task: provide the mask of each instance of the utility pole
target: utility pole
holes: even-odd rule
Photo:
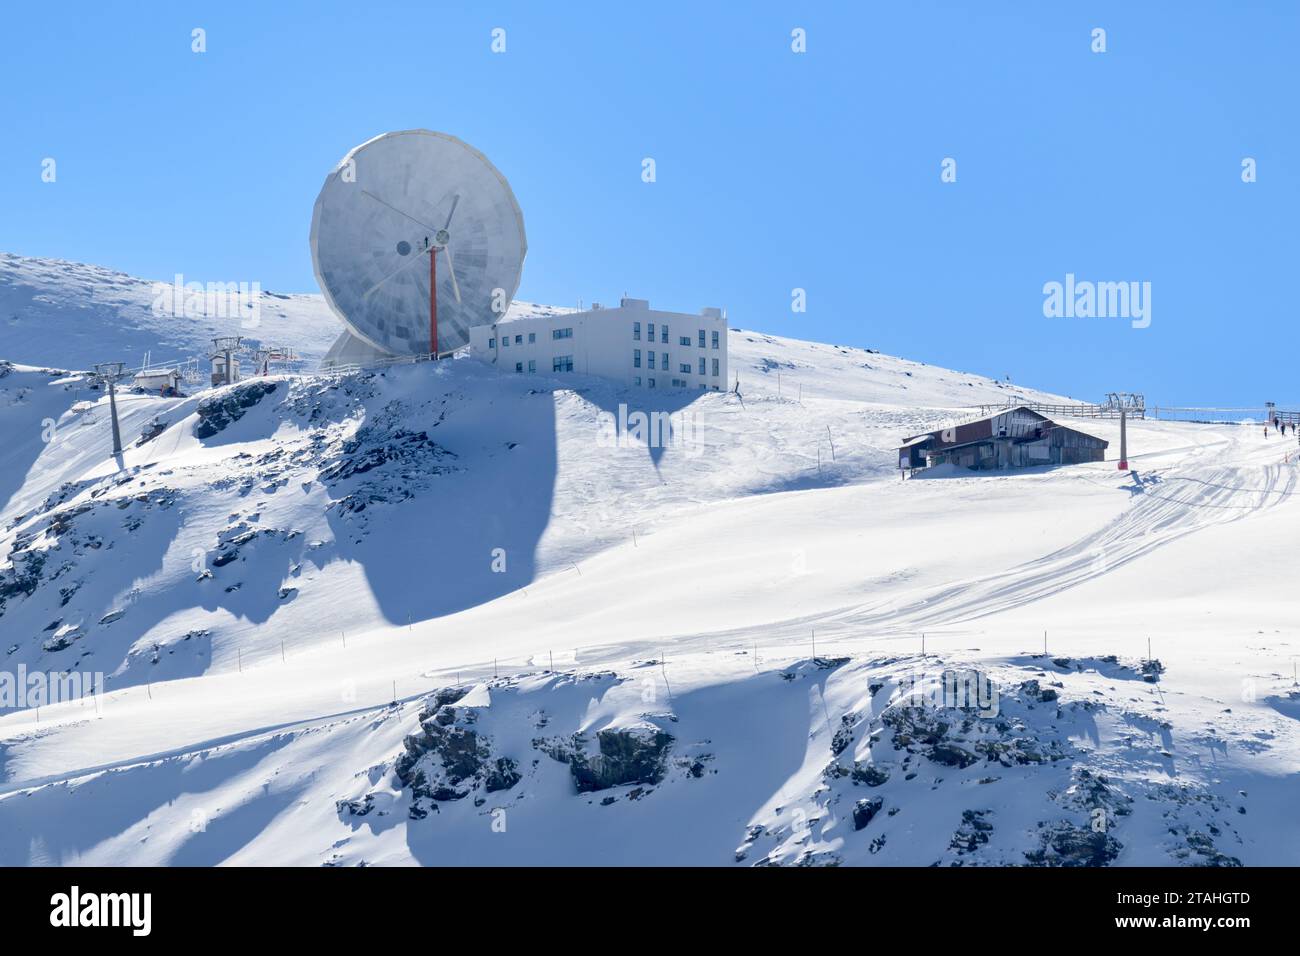
[[[1126,411],[1121,407],[1120,420],[1120,459],[1118,467],[1119,470],[1128,470],[1126,424]]]
[[[113,455],[118,456],[122,454],[122,450],[118,417],[115,399],[115,383],[124,376],[124,363],[115,362],[113,363],[100,363],[95,365],[95,377],[97,381],[106,385],[110,402],[113,446]]]
[[[254,354],[255,374],[265,377],[268,373],[269,360],[277,353],[275,349],[262,347],[254,350]]]
[[[298,357],[290,347],[283,345],[277,346],[265,346],[254,350],[255,372],[261,376],[269,376],[269,363],[273,361],[288,363],[296,362]]]

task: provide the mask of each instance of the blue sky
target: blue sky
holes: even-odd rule
[[[819,341],[856,345],[1093,398],[1111,389],[1144,390],[1149,402],[1245,405],[1300,402],[1293,284],[1300,228],[1299,4],[1276,2],[686,3],[317,3],[7,5],[0,22],[0,250],[94,262],[146,277],[259,282],[270,291],[316,291],[307,239],[313,200],[326,174],[351,147],[385,130],[426,127],[454,133],[485,152],[510,180],[524,212],[530,246],[519,297],[554,304],[613,300],[624,291],[671,310],[725,305],[733,325]],[[1045,318],[1042,285],[1070,273],[1082,280],[1151,282],[1151,326],[1136,330],[1123,318]],[[190,52],[192,28],[207,30],[207,53]],[[807,30],[807,53],[790,51],[792,28]],[[791,289],[807,289],[807,312],[791,312]],[[41,182],[43,158],[57,159],[57,183]],[[506,29],[506,53],[490,51],[492,28]],[[1244,157],[1257,160],[1258,182],[1241,182]],[[657,182],[641,182],[642,158],[656,159]],[[941,161],[956,159],[957,182],[941,183]],[[1106,29],[1107,53],[1092,53],[1092,29]]]

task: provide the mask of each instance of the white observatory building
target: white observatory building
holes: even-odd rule
[[[720,308],[704,308],[698,315],[652,310],[648,300],[623,298],[618,308],[604,308],[595,303],[590,310],[560,313],[507,315],[495,323],[469,328],[469,354],[506,372],[551,375],[569,372],[606,378],[632,387],[725,391],[727,387],[727,319]]]

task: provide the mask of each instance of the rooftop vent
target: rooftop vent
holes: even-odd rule
[[[649,310],[649,300],[623,297],[620,301],[620,306],[626,309]]]

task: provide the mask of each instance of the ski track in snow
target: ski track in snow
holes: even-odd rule
[[[1295,468],[1276,464],[1236,467],[1197,464],[1197,458],[1228,456],[1240,451],[1235,441],[1227,448],[1201,448],[1187,465],[1151,474],[1161,482],[1152,490],[1145,488],[1135,494],[1135,503],[1105,527],[1063,549],[1007,571],[961,583],[881,612],[861,607],[828,620],[840,627],[861,627],[898,632],[961,623],[1038,601],[1147,555],[1177,539],[1212,525],[1237,521],[1276,506],[1293,493],[1296,481]]]

